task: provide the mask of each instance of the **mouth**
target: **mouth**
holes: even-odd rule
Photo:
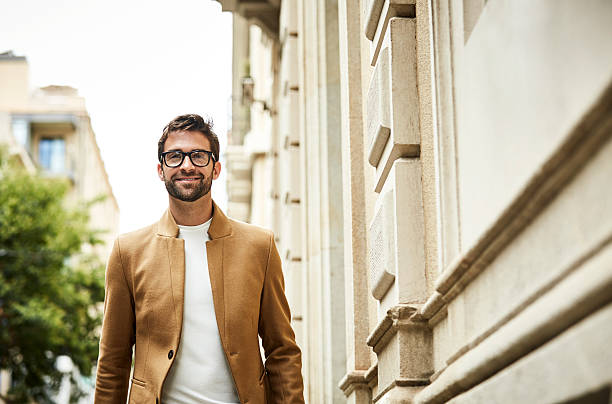
[[[180,177],[173,180],[174,182],[187,183],[191,183],[199,181],[203,178],[201,177]]]

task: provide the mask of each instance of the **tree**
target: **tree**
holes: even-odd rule
[[[84,204],[71,208],[66,207],[65,196],[70,187],[68,182],[29,174],[9,165],[0,155],[0,369],[9,369],[13,383],[6,397],[0,397],[8,403],[27,402],[51,403],[53,394],[58,389],[62,375],[56,368],[56,358],[61,355],[68,355],[82,375],[90,375],[98,355],[98,341],[97,330],[101,321],[100,303],[104,297],[104,273],[99,261],[92,255],[81,252],[83,245],[98,243],[95,233],[88,228],[88,206]]]

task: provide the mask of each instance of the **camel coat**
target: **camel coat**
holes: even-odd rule
[[[177,238],[179,230],[168,209],[158,223],[143,229],[120,236],[115,242],[106,271],[106,289],[102,330],[95,391],[95,404],[118,404],[126,402],[134,346],[134,367],[129,399],[129,403],[160,403],[163,384],[179,348],[182,328],[185,267],[184,240]],[[241,403],[261,404],[268,403],[303,403],[303,385],[301,373],[301,355],[290,324],[290,310],[285,296],[281,263],[271,231],[227,218],[213,201],[213,216],[209,231],[211,241],[207,242],[207,257],[216,318],[221,341]],[[266,359],[264,368],[261,357],[258,336],[261,336]]]

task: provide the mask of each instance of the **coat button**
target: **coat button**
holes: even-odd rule
[[[173,358],[174,353],[173,350],[170,350],[168,353],[168,358],[169,360]]]

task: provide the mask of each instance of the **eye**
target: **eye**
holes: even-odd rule
[[[194,151],[196,152],[192,152],[191,156],[193,163],[199,165],[203,165],[207,164],[209,157],[208,153],[201,151]]]
[[[170,152],[165,155],[166,162],[168,163],[168,164],[180,162],[182,158],[182,154],[178,152]]]

